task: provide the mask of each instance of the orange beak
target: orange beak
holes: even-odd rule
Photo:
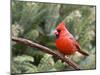
[[[59,34],[56,29],[53,33],[54,35],[58,35]]]

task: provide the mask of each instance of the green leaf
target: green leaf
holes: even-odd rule
[[[23,55],[22,56],[18,56],[13,58],[11,66],[12,72],[13,73],[29,73],[38,72],[37,67],[29,62],[33,62],[34,61],[32,57],[31,56]]]
[[[23,55],[15,57],[13,61],[15,62],[19,61],[17,62],[24,62],[29,61],[34,62],[34,61],[33,57],[25,55]]]
[[[55,67],[57,71],[61,71],[65,69],[65,64],[60,61],[62,60],[58,60],[54,65],[54,67]],[[66,65],[66,67],[67,67],[67,66]]]
[[[43,58],[41,60],[38,66],[39,73],[40,72],[53,71],[51,70],[55,71],[54,66],[53,68],[54,64],[54,61],[51,55],[47,54],[45,54]]]
[[[34,29],[30,31],[25,35],[25,38],[29,39],[34,40],[39,36],[39,32],[35,29]]]
[[[87,57],[87,58],[80,62],[80,67],[83,69],[95,69],[96,67],[96,62],[95,55],[92,55],[92,54]]]

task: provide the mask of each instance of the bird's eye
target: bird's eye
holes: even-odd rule
[[[58,32],[61,32],[61,30],[57,29]]]

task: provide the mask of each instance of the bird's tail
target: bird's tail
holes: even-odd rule
[[[78,52],[85,56],[89,56],[89,53],[85,51],[81,50],[78,50]]]

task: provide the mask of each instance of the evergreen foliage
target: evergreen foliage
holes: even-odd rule
[[[12,31],[11,30],[12,36],[21,37],[32,40],[33,41],[48,47],[54,50],[57,50],[54,42],[55,38],[56,37],[52,35],[52,32],[61,21],[64,21],[66,24],[66,28],[67,26],[69,30],[74,36],[80,44],[83,50],[87,50],[90,54],[90,56],[82,58],[81,56],[73,55],[72,54],[71,59],[80,65],[82,69],[95,69],[96,65],[95,61],[96,61],[95,57],[96,57],[95,53],[96,53],[95,49],[96,45],[96,38],[95,40],[96,34],[95,36],[96,31],[95,27],[96,23],[95,14],[95,8],[94,6],[82,5],[63,4],[55,4],[32,2],[28,2],[12,0],[12,8],[11,6],[12,12],[12,23],[11,27]],[[14,42],[12,40],[12,54],[11,67],[12,73],[27,73],[42,72],[59,71],[70,70],[74,70],[69,66],[65,64],[65,63],[60,60],[56,60],[55,58],[48,54],[46,54],[35,48],[28,47]]]

